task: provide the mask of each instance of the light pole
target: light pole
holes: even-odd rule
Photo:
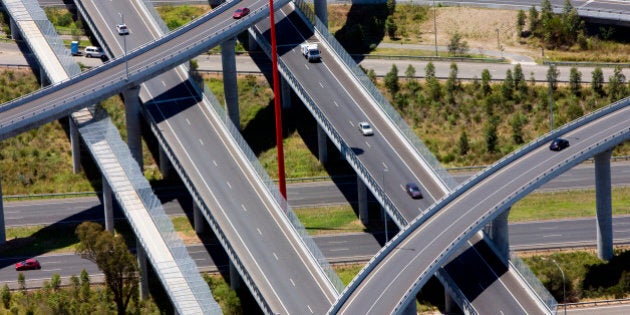
[[[436,15],[435,0],[433,0],[433,13],[434,35],[435,50],[435,54],[436,58],[438,56],[437,37],[437,32],[436,19]]]
[[[556,69],[554,64],[550,64],[549,70],[548,70],[549,92],[549,96],[550,118],[550,131],[553,131],[554,127],[553,110],[553,84],[555,80],[555,73]]]
[[[385,206],[383,206],[383,217],[385,233],[385,238],[387,244],[388,241],[388,219]],[[382,171],[382,180],[383,192],[386,197],[385,173],[389,171],[387,170],[389,169],[385,168]]]
[[[566,301],[566,282],[565,275],[562,269],[555,259],[551,258],[548,259],[560,270],[563,282],[563,298],[564,310],[564,314],[566,315],[567,310]],[[548,260],[547,259],[543,257],[542,259],[544,260]]]

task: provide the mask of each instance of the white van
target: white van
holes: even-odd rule
[[[84,50],[84,55],[88,58],[94,57],[99,58],[103,57],[104,56],[104,52],[103,51],[100,47],[92,46],[87,46]]]

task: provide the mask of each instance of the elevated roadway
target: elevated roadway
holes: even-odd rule
[[[144,249],[166,291],[178,312],[190,314],[220,314],[220,307],[214,300],[208,286],[198,273],[192,259],[188,256],[180,239],[171,237],[175,233],[156,196],[151,192],[149,184],[136,164],[132,163],[132,158],[126,145],[111,122],[106,115],[94,115],[94,108],[85,108],[71,114],[71,131],[76,127],[103,174],[103,187],[111,187],[110,198],[113,192],[137,237],[138,243]],[[69,75],[79,73],[80,69],[71,59],[67,50],[42,11],[34,1],[22,0],[3,0],[14,25],[12,32],[20,31],[40,63],[40,70],[53,84],[67,79]]]
[[[304,243],[306,235],[300,235],[291,224],[284,201],[279,199],[279,194],[264,183],[251,163],[248,148],[238,146],[242,141],[221,115],[188,77],[187,68],[177,67],[141,84],[139,95],[143,103],[143,112],[171,161],[188,187],[195,201],[199,205],[245,283],[266,313],[291,313],[296,314],[321,313],[334,302],[338,294],[335,284],[326,275],[319,262],[320,258],[311,251],[317,250]],[[79,7],[94,32],[98,34],[102,45],[108,48],[113,56],[118,57],[125,55],[125,47],[133,49],[162,36],[163,30],[156,26],[156,17],[148,14],[147,9],[141,1],[130,1],[111,3],[84,0],[79,3]],[[132,33],[123,37],[118,35],[113,26],[124,21]],[[231,10],[225,14],[214,19],[215,24],[232,24]],[[256,11],[256,1],[246,4]],[[246,19],[241,28],[254,21]]]
[[[507,209],[516,201],[546,182],[595,154],[608,150],[630,138],[630,99],[625,99],[617,103],[571,123],[552,133],[544,136],[498,162],[479,175],[466,182],[451,194],[436,203],[432,208],[430,217],[416,220],[381,251],[348,287],[337,305],[332,309],[332,313],[353,314],[384,314],[398,310],[415,297],[415,293],[441,265],[448,261],[466,240],[485,224]],[[571,146],[559,153],[548,150],[549,141],[559,135],[571,140]]]
[[[358,175],[390,214],[397,225],[402,228],[428,208],[434,202],[456,185],[446,173],[389,104],[379,103],[378,97],[361,84],[357,75],[358,69],[351,69],[353,62],[339,55],[340,46],[332,48],[336,41],[320,30],[314,31],[293,6],[286,6],[276,13],[277,28],[283,35],[278,41],[278,50],[281,74],[303,101],[344,157],[356,171]],[[479,308],[495,305],[496,300],[509,301],[504,303],[515,313],[524,311],[544,313],[543,306],[513,269],[492,270],[495,264],[488,262],[496,260],[493,251],[476,251],[473,246],[481,236],[469,243],[473,254],[466,257],[467,263],[459,268],[469,268],[466,277],[445,276],[441,279],[452,295],[467,308]],[[471,277],[480,282],[489,282],[492,294],[480,296],[463,297],[457,286],[461,283],[467,283]],[[319,42],[323,61],[319,63],[308,63],[297,48],[304,41]],[[403,187],[408,182],[415,182],[422,186],[425,198],[420,200],[410,199]],[[253,29],[258,42],[262,44],[268,41],[268,23],[265,19]],[[358,121],[370,121],[375,131],[374,137],[363,137],[357,128]],[[473,272],[477,268],[485,268],[485,273]],[[491,277],[477,280],[476,276]]]

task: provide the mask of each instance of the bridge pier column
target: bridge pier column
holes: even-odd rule
[[[136,253],[138,262],[139,272],[139,295],[141,300],[147,299],[149,296],[148,269],[147,271],[147,258],[146,253],[141,243],[137,237],[136,239]]]
[[[412,299],[401,311],[399,314],[404,315],[416,315],[417,313],[416,299]]]
[[[204,218],[201,212],[200,208],[194,200],[193,202],[193,222],[194,228],[196,233],[199,234],[203,233],[205,229],[204,220]]]
[[[131,154],[138,164],[142,172],[143,168],[143,160],[142,151],[141,132],[140,109],[139,88],[140,87],[136,86],[122,92],[125,103],[125,108],[127,131],[127,141]]]
[[[358,206],[359,218],[364,226],[367,226],[369,222],[368,201],[368,197],[367,188],[361,179],[357,175],[357,184]]]
[[[498,251],[499,256],[505,263],[509,258],[509,237],[508,218],[510,209],[507,210],[497,216],[492,222],[492,228],[490,237]]]
[[[80,141],[78,129],[73,119],[69,117],[69,130],[71,146],[71,150],[73,167],[73,173],[78,174],[81,170],[80,160],[81,156],[80,149]]]
[[[324,165],[328,162],[328,156],[327,139],[327,135],[322,127],[318,124],[317,125],[317,129],[318,151],[318,157],[321,164]]]
[[[260,48],[254,37],[248,32],[248,50],[251,51],[260,51]]]
[[[236,38],[232,38],[223,42],[221,45],[222,62],[223,76],[224,90],[226,106],[229,118],[239,131],[240,129],[240,121],[238,97],[238,92],[236,68],[235,51]]]
[[[12,18],[10,18],[10,26],[11,38],[14,40],[18,40],[22,39],[22,37],[19,31],[16,23],[14,19]]]
[[[612,207],[611,188],[611,181],[610,158],[612,154],[612,150],[608,150],[595,156],[595,179],[596,197],[597,219],[597,238],[598,256],[600,259],[608,261],[613,257]]]
[[[161,172],[164,179],[170,179],[174,176],[173,167],[167,155],[162,147],[163,146],[158,145],[159,149],[159,162],[160,172]]]
[[[102,187],[104,215],[105,229],[113,234],[114,232],[114,223],[113,206],[112,191],[111,187],[104,176],[102,176]]]
[[[230,285],[233,290],[237,290],[240,289],[242,280],[241,279],[240,275],[237,270],[232,261],[230,259],[229,266],[229,271]]]
[[[452,298],[447,289],[444,289],[444,314],[460,314],[461,312],[459,306],[453,298]]]
[[[326,29],[328,25],[327,10],[327,1],[325,0],[314,0],[314,8],[315,14],[319,19],[326,27]]]
[[[4,211],[2,198],[3,194],[2,193],[2,189],[1,180],[2,176],[0,176],[0,244],[2,244],[6,242],[6,232],[5,228]]]
[[[291,108],[292,104],[291,99],[291,94],[292,90],[287,80],[282,77],[280,77],[281,97],[281,101],[282,107],[283,109],[287,109]]]

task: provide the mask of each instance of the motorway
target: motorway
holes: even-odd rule
[[[103,214],[102,204],[97,197],[84,197],[80,198],[52,199],[4,202],[5,221],[8,227],[36,225],[52,225],[90,220],[102,220]],[[510,227],[511,251],[569,247],[589,247],[595,245],[595,225],[594,218],[573,219],[512,223]],[[381,234],[353,233],[313,237],[322,251],[331,262],[366,261],[374,255],[381,247],[383,238]],[[325,204],[348,204],[347,193],[356,192],[354,180],[340,186],[330,182],[320,182],[293,184],[288,185],[288,193],[295,207],[311,207],[319,205],[318,200]],[[69,254],[41,253],[40,258],[44,266],[43,272],[32,272],[40,279],[49,279],[52,272],[56,272],[65,277],[85,268],[92,274],[99,274],[92,262],[78,259]],[[551,191],[573,189],[593,189],[593,164],[584,164],[574,168],[540,188],[539,191]],[[189,251],[201,270],[215,270],[217,264],[223,268],[226,262],[224,255],[210,256],[208,252],[216,253],[221,252],[219,243],[189,246]],[[172,216],[191,215],[191,201],[183,189],[174,189],[158,194],[167,213]],[[617,216],[614,221],[615,244],[630,244],[630,216]],[[612,167],[612,178],[616,185],[625,186],[630,185],[630,165],[626,163],[614,163]],[[0,282],[14,282],[16,277],[11,265],[20,258],[15,257],[0,260]],[[471,175],[460,175],[455,178],[461,181]],[[121,212],[116,212],[118,219],[123,219]]]

